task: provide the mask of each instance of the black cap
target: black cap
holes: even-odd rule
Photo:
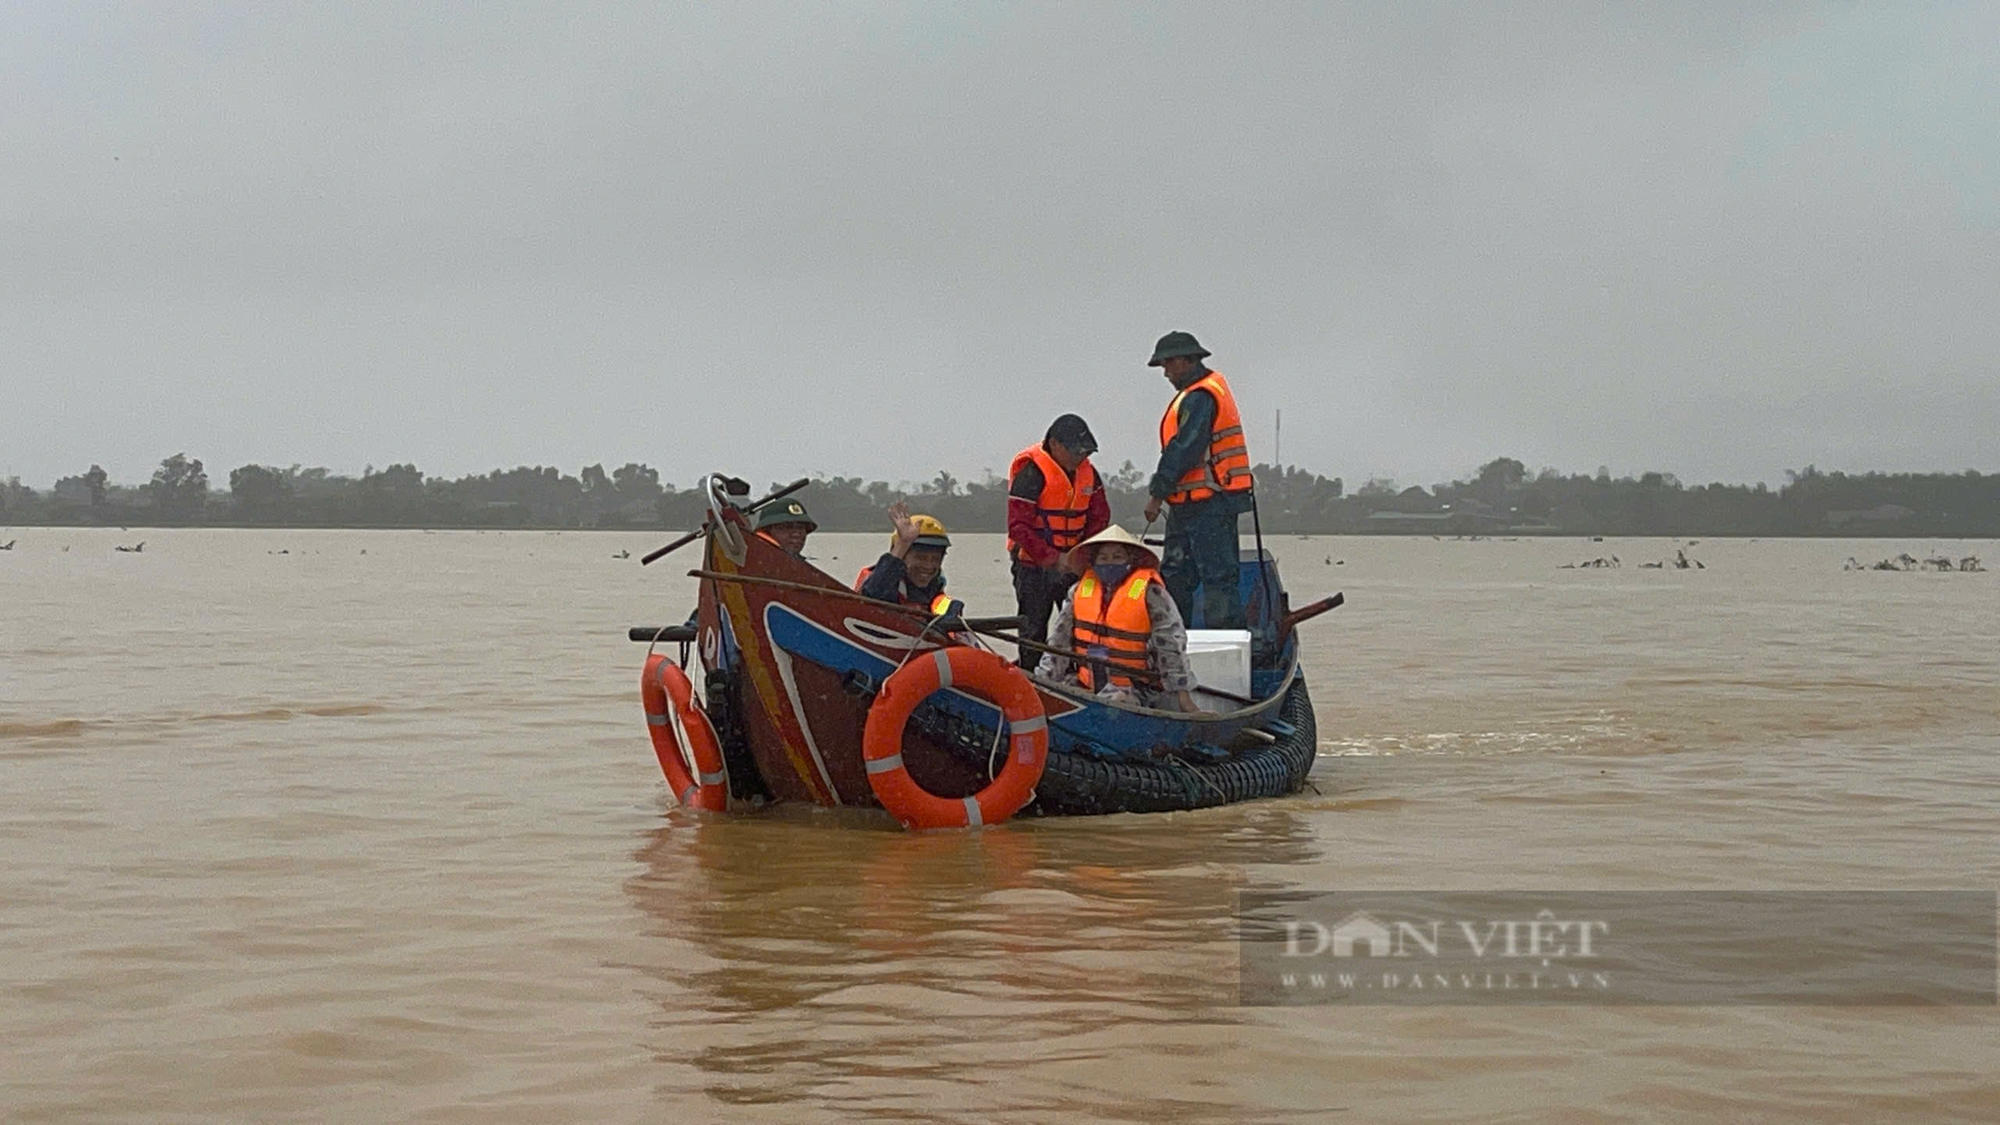
[[[1097,451],[1098,445],[1086,422],[1078,415],[1072,413],[1059,416],[1051,425],[1046,434],[1046,440],[1057,441],[1079,455],[1088,455]]]

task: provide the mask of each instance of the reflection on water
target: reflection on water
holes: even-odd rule
[[[735,819],[671,809],[640,722],[627,624],[680,619],[695,591],[678,571],[610,558],[658,546],[655,535],[152,531],[144,555],[113,555],[114,531],[28,529],[0,562],[8,645],[0,653],[0,1120],[860,1121],[865,1120],[1213,1121],[1654,1119],[1993,1120],[2000,1028],[1989,1009],[1239,1009],[1235,891],[1996,887],[2000,882],[1999,574],[1842,573],[1847,555],[1881,556],[1883,543],[1704,541],[1705,571],[1561,571],[1574,542],[1273,541],[1296,601],[1344,590],[1349,604],[1301,631],[1322,743],[1313,789],[1290,799],[1166,816],[1024,821],[974,833],[903,834],[876,813],[785,808]],[[950,561],[953,589],[981,613],[1012,605],[999,536],[964,535]],[[812,549],[843,577],[880,549],[880,536],[822,535]],[[1607,543],[1591,551],[1662,558],[1669,544]]]
[[[1234,893],[1246,865],[1297,863],[1316,856],[1316,845],[1298,816],[1269,807],[1211,834],[1192,835],[1167,816],[1138,821],[1108,835],[1048,822],[1024,822],[976,833],[915,834],[885,829],[878,818],[782,810],[740,819],[682,817],[649,832],[635,857],[644,868],[625,888],[668,953],[647,969],[662,1011],[654,1025],[660,1057],[694,1069],[699,1090],[722,1101],[842,1103],[878,1110],[903,1099],[915,1107],[965,1095],[960,1056],[975,1050],[1033,1050],[1157,1024],[1182,1033],[1204,1024],[1235,1025]],[[1045,1097],[1013,1095],[1014,1108],[1062,1108]]]

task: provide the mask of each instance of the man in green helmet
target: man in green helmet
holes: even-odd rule
[[[803,549],[809,536],[818,526],[798,499],[787,498],[767,505],[757,512],[753,530],[756,535],[796,557],[803,559]],[[697,625],[699,606],[689,614],[685,624],[691,627]]]
[[[816,524],[799,501],[788,498],[767,505],[758,512],[754,530],[759,535],[795,556],[803,557],[803,550],[809,534],[816,530]]]

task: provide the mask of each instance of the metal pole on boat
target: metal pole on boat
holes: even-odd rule
[[[704,526],[642,557],[640,561],[642,565],[647,565],[691,542],[705,534],[708,529]],[[768,504],[791,494],[810,484],[810,478],[800,478],[794,482],[754,502],[743,509],[746,513],[755,512]]]
[[[1261,533],[1261,522],[1254,484],[1251,490],[1253,524],[1260,578],[1264,594],[1266,617],[1272,620],[1274,631],[1279,610],[1272,595],[1264,546]]]

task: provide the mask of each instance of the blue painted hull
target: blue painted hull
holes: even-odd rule
[[[732,791],[835,805],[875,803],[861,755],[861,735],[872,695],[903,661],[957,641],[925,636],[919,623],[881,607],[811,590],[771,588],[759,579],[841,590],[829,576],[753,537],[745,560],[735,564],[711,547],[709,568],[741,578],[702,583],[699,647],[707,673],[728,689],[710,696],[710,706],[731,711],[717,723],[739,743],[729,755]],[[1192,806],[1295,790],[1302,781],[1314,747],[1300,742],[1299,704],[1304,698],[1295,638],[1286,638],[1252,674],[1257,703],[1223,713],[1166,712],[1106,701],[1056,685],[1037,682],[1049,725],[1049,766],[1031,813],[1060,814]],[[986,785],[1007,745],[998,708],[981,698],[949,687],[931,696],[908,724],[903,751],[913,777],[938,796],[962,798]],[[1252,628],[1281,615],[1284,603],[1274,563],[1268,572],[1271,606],[1265,605],[1266,576],[1251,558],[1242,565]],[[1236,775],[1255,772],[1254,784]]]

